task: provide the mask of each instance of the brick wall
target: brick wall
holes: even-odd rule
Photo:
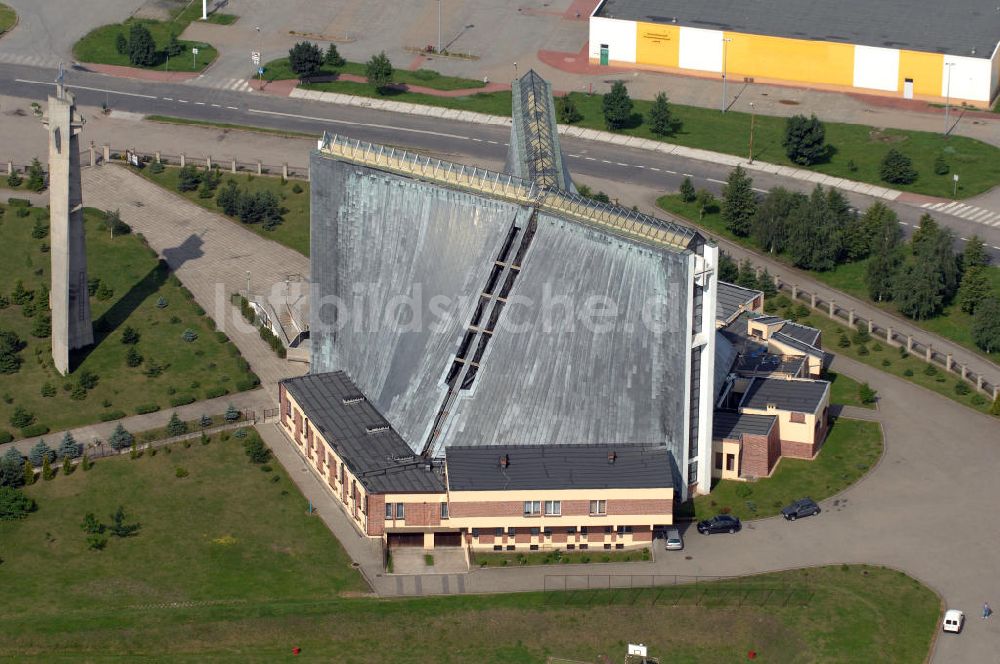
[[[607,503],[607,512],[608,516],[617,515],[672,514],[673,501],[662,499],[638,499],[636,500],[609,500]]]
[[[384,510],[385,500],[384,495],[377,494],[367,496],[368,513],[367,528],[367,534],[371,536],[379,536],[383,534],[384,530]]]
[[[814,456],[813,451],[814,446],[812,444],[794,441],[780,440],[780,452],[782,457],[806,459],[810,459]]]
[[[405,522],[407,526],[436,526],[441,524],[439,503],[415,503],[405,502],[404,509]]]
[[[495,516],[502,516],[523,517],[524,506],[522,501],[471,501],[467,502],[450,502],[450,514],[452,518]]]

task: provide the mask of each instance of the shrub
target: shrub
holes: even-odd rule
[[[57,393],[57,390],[55,386],[48,382],[47,382],[42,385],[40,392],[42,396],[48,398],[55,397]]]
[[[4,430],[0,430],[0,444],[5,444],[11,442],[13,439],[13,435],[8,431]]]
[[[977,393],[972,396],[971,401],[973,405],[977,406],[981,406],[986,403],[986,399],[982,395]]]
[[[120,419],[126,416],[126,412],[119,410],[115,410],[100,414],[99,417],[100,421],[105,422],[111,421],[115,420]]]
[[[80,385],[75,385],[70,394],[70,398],[74,400],[80,401],[85,400],[87,396],[87,392],[85,388]]]
[[[188,429],[186,422],[181,421],[176,412],[173,412],[166,428],[166,433],[172,437],[181,435],[187,433]]]
[[[241,439],[245,439],[247,436],[247,431],[244,427],[236,430],[233,434],[235,438]]]
[[[880,165],[880,177],[885,181],[892,184],[909,184],[917,180],[918,174],[913,167],[911,159],[908,156],[893,148],[887,152]]]
[[[114,450],[119,451],[132,445],[134,441],[134,436],[119,423],[107,441]]]
[[[181,336],[183,340],[189,343],[194,342],[199,337],[196,331],[190,328],[186,328],[182,333]]]
[[[191,394],[181,394],[183,395],[178,395],[170,399],[170,403],[171,407],[178,407],[186,405],[192,403],[196,400],[195,396]]]
[[[862,344],[858,346],[857,351],[858,355],[862,356],[866,356],[869,355],[869,350],[866,345]]]
[[[911,377],[915,374],[911,368],[908,368],[904,370],[903,375],[907,377]]]
[[[869,404],[874,403],[877,399],[877,393],[867,382],[859,385],[858,395],[861,402],[865,404]]]
[[[292,188],[292,192],[296,194],[302,193],[303,189],[301,185],[299,183],[295,183]]]
[[[259,435],[255,435],[248,438],[244,444],[245,452],[251,463],[260,464],[264,464],[270,459],[271,453],[262,440]]]
[[[889,359],[885,358],[887,359],[883,359],[881,363],[883,367],[889,367],[893,364],[892,363]]]
[[[143,361],[143,357],[134,346],[129,348],[126,357],[126,365],[131,368],[138,367]]]
[[[160,410],[159,404],[151,403],[141,404],[135,408],[136,414],[147,414],[156,412]]]
[[[238,421],[240,418],[240,411],[236,408],[234,404],[230,403],[228,406],[224,416],[226,422],[230,423]]]
[[[26,438],[34,437],[43,435],[49,432],[49,426],[38,423],[20,428],[21,435]]]
[[[936,367],[930,364],[929,364],[924,368],[923,373],[928,376],[934,376],[938,374],[938,371]]]
[[[185,468],[181,467],[175,467],[175,478],[184,478],[188,476],[189,472]]]
[[[967,383],[963,381],[957,381],[954,386],[954,390],[957,395],[963,396],[969,394],[971,391],[971,389]]]
[[[933,163],[933,169],[936,175],[945,175],[949,173],[950,169],[949,165],[944,159],[942,155],[937,155]]]
[[[880,352],[883,350],[883,346],[878,342],[875,342],[872,347],[872,350],[876,352]]]
[[[846,333],[843,333],[839,336],[837,344],[839,348],[846,348],[850,346],[850,341]]]
[[[34,415],[22,407],[17,405],[9,418],[9,421],[11,425],[18,428],[22,428],[31,425],[35,420]]]
[[[562,124],[572,124],[584,118],[579,111],[572,96],[566,95],[555,99],[558,122]]]
[[[227,388],[221,386],[217,386],[206,390],[206,398],[209,399],[217,398],[225,395],[229,392]]]
[[[199,422],[201,427],[204,428],[211,427],[213,424],[213,418],[207,415],[202,415]]]
[[[156,307],[162,309],[167,307],[168,305],[168,301],[163,296],[159,297],[156,303]]]
[[[264,465],[260,466],[260,470],[263,472],[268,473],[272,472],[273,468],[268,464],[265,463]]]
[[[111,515],[111,523],[108,527],[109,532],[113,535],[120,538],[125,538],[130,537],[136,534],[140,528],[140,524],[138,522],[130,524],[125,523],[126,514],[123,507],[119,506],[115,513]]]
[[[827,155],[827,148],[825,144],[825,126],[813,115],[807,118],[803,115],[795,115],[787,119],[783,145],[787,156],[794,163],[806,166],[819,162]]]
[[[165,169],[163,163],[159,162],[153,162],[149,168],[149,172],[153,174],[158,174],[162,173]]]
[[[55,451],[50,448],[43,440],[39,440],[31,449],[28,454],[28,458],[34,466],[41,466],[46,459],[51,460],[55,460]]]
[[[2,486],[0,489],[0,521],[17,520],[26,518],[28,514],[37,508],[35,501],[16,488],[8,486]]]
[[[126,326],[122,332],[120,341],[123,344],[133,345],[138,343],[140,339],[140,335],[137,330],[130,326]]]

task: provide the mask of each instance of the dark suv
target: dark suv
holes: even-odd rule
[[[698,532],[702,534],[711,534],[724,532],[735,533],[741,529],[741,523],[738,518],[727,514],[718,515],[706,520],[700,521],[697,525]]]
[[[793,521],[799,518],[811,516],[817,514],[821,511],[817,503],[808,497],[796,501],[781,510],[782,516],[788,520]]]

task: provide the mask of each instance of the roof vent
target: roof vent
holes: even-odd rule
[[[773,403],[767,403],[766,405],[766,409],[769,410],[777,410],[777,404]]]
[[[364,395],[353,395],[345,396],[342,400],[343,405],[348,405],[363,402],[365,399]]]
[[[390,425],[371,425],[373,426],[368,426],[366,430],[368,434],[372,434],[381,432],[386,431],[390,429]]]
[[[509,465],[509,454],[505,454],[499,457],[499,463],[500,467],[506,469]]]
[[[615,451],[609,451],[607,456],[608,464],[614,464],[617,456]]]

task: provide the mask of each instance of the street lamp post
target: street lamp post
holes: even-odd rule
[[[438,28],[437,49],[436,53],[440,54],[442,49],[442,31],[441,26],[442,22],[441,18],[442,12],[442,0],[438,0],[437,5],[438,3]]]
[[[954,62],[948,62],[944,64],[947,68],[946,99],[944,129],[943,133],[947,136],[950,129],[950,86],[951,72]]]
[[[208,16],[207,14],[207,10],[208,0],[203,0],[202,3],[203,7],[203,11],[201,19],[203,20],[207,20]]]
[[[749,163],[752,164],[753,162],[753,143],[754,133],[755,111],[755,106],[754,102],[749,102],[751,110],[750,136],[749,143]]]
[[[727,104],[727,44],[732,41],[732,38],[723,38],[723,64],[722,71],[723,87],[721,112],[725,113]]]

